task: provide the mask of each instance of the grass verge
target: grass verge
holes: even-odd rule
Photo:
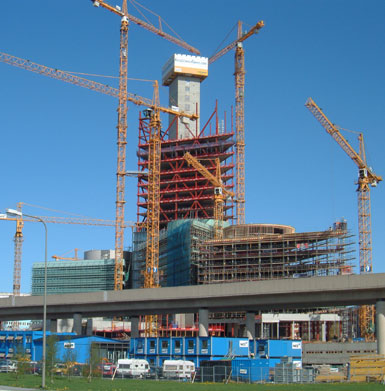
[[[46,383],[48,390],[61,391],[124,391],[128,390],[133,391],[203,391],[247,391],[251,390],[264,391],[370,391],[385,390],[385,386],[377,383],[336,383],[280,385],[268,384],[241,384],[231,383],[227,384],[213,383],[189,383],[165,381],[138,380],[128,379],[116,379],[113,381],[110,379],[92,379],[91,383],[84,378],[73,378],[59,377],[52,380],[48,377]],[[14,387],[33,388],[41,388],[41,376],[25,375],[18,378],[13,374],[0,374],[0,384]]]

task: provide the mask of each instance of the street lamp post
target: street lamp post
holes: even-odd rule
[[[43,342],[42,363],[42,388],[44,389],[46,386],[46,335],[47,313],[47,231],[48,233],[46,224],[40,217],[26,214],[20,211],[12,209],[7,209],[7,215],[12,216],[20,217],[24,216],[35,219],[42,223],[44,225],[45,233],[45,248],[44,279],[44,283],[43,306]]]

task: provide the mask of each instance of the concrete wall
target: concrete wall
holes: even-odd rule
[[[183,76],[179,76],[169,85],[169,106],[178,106],[180,110],[190,114],[196,113],[196,108],[198,104],[198,114],[199,116],[200,104],[200,80],[193,77]],[[193,138],[192,132],[196,137],[199,133],[200,125],[199,119],[194,121],[187,118],[178,118],[178,136],[177,133],[176,121],[169,131],[169,139],[178,139]],[[174,119],[174,115],[169,115],[169,124]],[[198,134],[196,130],[196,129],[198,129]]]

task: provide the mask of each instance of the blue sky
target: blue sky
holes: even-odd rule
[[[345,128],[364,132],[368,162],[377,174],[385,176],[384,144],[385,104],[385,2],[378,0],[291,0],[197,1],[193,2],[142,0],[142,4],[159,14],[190,44],[200,49],[202,56],[210,56],[239,19],[248,27],[263,19],[266,27],[245,42],[246,82],[245,105],[246,163],[246,222],[289,224],[299,232],[325,230],[340,218],[346,218],[357,243],[357,199],[356,188],[357,168],[303,105],[310,95],[332,121]],[[14,207],[19,201],[91,217],[115,219],[117,100],[113,98],[0,63],[0,119],[1,139],[0,172],[2,178],[0,211]],[[117,76],[119,51],[119,17],[101,8],[94,8],[89,0],[37,1],[21,0],[2,4],[0,15],[0,51],[63,70]],[[173,53],[186,53],[183,49],[133,24],[129,32],[129,77],[160,80],[162,66]],[[49,224],[48,256],[63,254],[75,248],[83,250],[114,248],[114,229],[110,228]],[[220,112],[229,111],[234,102],[233,51],[212,64],[201,88],[201,116],[204,123],[213,110],[217,98]],[[385,182],[372,191],[373,268],[375,272],[384,272]],[[43,227],[35,223],[26,223],[24,231],[22,277],[22,292],[30,292],[32,263],[42,260],[44,252]],[[12,291],[14,222],[0,221],[0,249],[3,272],[0,276],[0,291]],[[138,129],[138,107],[130,106],[128,122],[127,170],[135,170]],[[136,220],[136,184],[134,178],[126,178],[126,220]],[[151,83],[129,81],[129,91],[147,97],[152,97]],[[54,215],[44,210],[25,206],[25,214]],[[167,106],[167,89],[162,86],[160,98],[163,105]],[[117,86],[116,79],[98,78],[94,80]],[[357,148],[356,135],[347,132],[346,137]],[[127,230],[125,246],[131,245],[131,233]],[[140,17],[134,8],[129,6],[129,12]],[[227,42],[235,38],[234,31]]]

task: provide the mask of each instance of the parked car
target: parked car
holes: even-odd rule
[[[53,374],[56,375],[62,376],[67,374],[68,372],[68,368],[66,364],[62,363],[56,363],[53,368],[52,371]]]
[[[16,372],[17,368],[17,363],[13,361],[7,360],[5,360],[0,362],[0,372]]]
[[[42,370],[41,363],[39,363],[35,361],[31,361],[27,363],[26,373],[34,374],[38,375],[42,373]]]
[[[112,363],[106,362],[100,365],[101,371],[102,376],[108,376],[106,377],[113,376],[113,375],[117,366]]]

